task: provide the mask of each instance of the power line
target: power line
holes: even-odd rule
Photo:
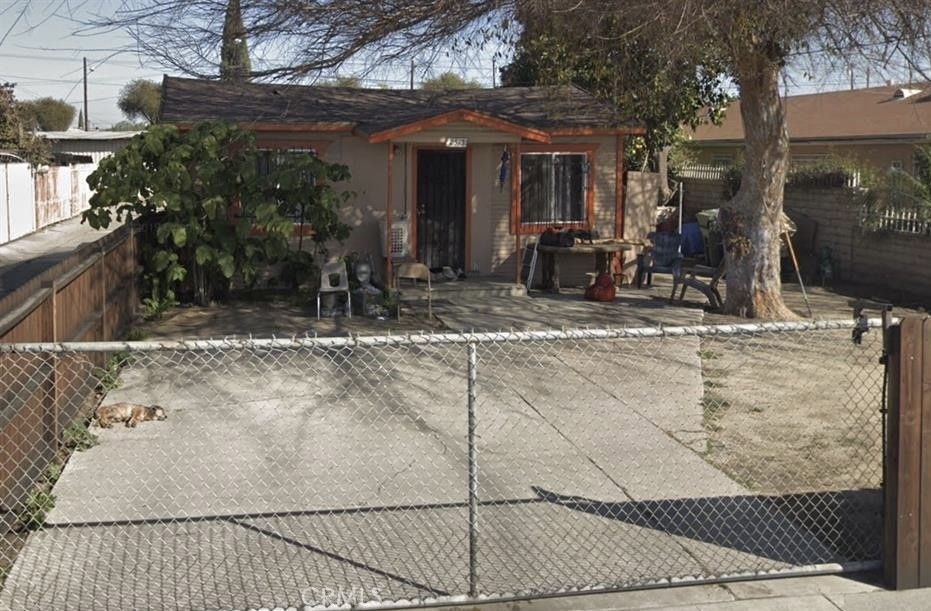
[[[71,62],[81,58],[78,56],[63,56],[39,54],[34,55],[13,53],[0,53],[0,57],[14,59],[24,59],[44,61]],[[141,66],[140,62],[126,61],[120,61],[110,61],[107,63],[129,67]],[[116,53],[121,53],[124,51],[119,51]]]
[[[48,79],[44,78],[31,77],[22,75],[11,75],[2,75],[2,78],[20,80],[33,83],[58,83],[69,84],[73,82],[73,79],[56,79],[52,78]],[[124,82],[100,81],[94,81],[93,84],[96,85],[110,87],[121,87],[126,85],[128,81]],[[134,78],[139,78],[160,76],[162,75],[147,75],[135,75]]]
[[[30,5],[25,2],[22,10],[9,28],[0,40],[0,47],[5,42],[10,34],[19,22],[24,16],[29,6]]]

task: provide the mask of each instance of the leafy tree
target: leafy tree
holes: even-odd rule
[[[243,23],[241,9],[239,0],[229,0],[225,16],[222,40],[220,67],[220,79],[225,80],[243,81],[248,79],[251,72],[251,64],[246,37],[246,31]]]
[[[28,112],[24,109],[21,103],[16,100],[14,92],[15,84],[2,81],[0,85],[0,152],[8,152],[21,157],[34,164],[44,163],[48,160],[49,152],[47,143],[42,139],[37,137],[29,124]]]
[[[707,67],[716,63],[711,53],[702,60],[703,68],[699,70],[684,64],[670,68],[664,65],[660,50],[640,39],[626,39],[622,37],[623,27],[618,19],[607,19],[593,25],[598,31],[573,29],[560,20],[528,22],[518,40],[513,61],[500,69],[502,85],[509,86],[550,85],[575,84],[609,103],[616,109],[618,121],[635,117],[645,124],[647,131],[642,158],[651,159],[681,139],[682,125],[696,127],[706,118],[716,119],[730,100],[724,88],[721,66]],[[590,44],[590,38],[609,38],[617,42],[609,54]]]
[[[884,230],[881,221],[883,211],[891,209],[906,209],[913,213],[916,222],[931,222],[931,142],[926,142],[914,147],[915,171],[914,175],[902,170],[890,169],[887,173],[880,175],[869,175],[860,183],[868,185],[868,192],[861,196],[865,213],[864,224],[867,229]]]
[[[141,131],[147,128],[148,124],[145,122],[133,122],[124,120],[113,124],[110,128],[111,131]]]
[[[161,102],[161,86],[154,81],[143,79],[136,79],[123,87],[120,92],[118,102],[118,107],[130,120],[143,119],[151,124],[157,123]]]
[[[73,106],[63,101],[49,97],[45,97],[21,103],[28,120],[33,127],[42,131],[64,131],[70,127],[75,118],[76,110]]]
[[[351,195],[337,192],[331,182],[348,178],[347,168],[314,158],[288,161],[267,178],[257,175],[257,153],[252,134],[223,123],[202,123],[185,134],[172,125],[154,126],[134,137],[124,149],[103,160],[87,181],[95,193],[82,219],[94,228],[105,228],[113,221],[137,219],[152,228],[142,251],[150,307],[176,302],[180,290],[192,291],[195,302],[204,305],[225,294],[234,276],[251,285],[261,264],[289,260],[313,266],[313,253],[292,254],[290,244],[294,223],[292,215],[313,226],[316,252],[323,250],[330,239],[345,239],[349,228],[338,220],[338,206]]]
[[[323,86],[339,87],[346,88],[361,88],[362,86],[360,79],[354,76],[338,76],[333,79],[322,83]]]
[[[600,0],[472,0],[468,2],[401,0],[377,4],[366,0],[329,0],[325,2],[258,1],[252,6],[250,35],[257,44],[267,43],[288,52],[252,76],[282,75],[299,76],[335,68],[357,57],[375,57],[386,62],[434,52],[443,45],[452,45],[455,52],[467,52],[492,39],[509,43],[521,27],[546,31],[541,25],[561,21],[561,31],[572,32],[599,57],[597,65],[611,65],[610,56],[633,45],[656,52],[657,65],[642,75],[648,81],[659,75],[691,74],[704,70],[728,79],[738,89],[745,140],[743,175],[739,191],[721,211],[728,273],[725,312],[752,317],[781,318],[794,316],[783,303],[779,275],[779,248],[784,188],[789,157],[785,107],[781,95],[783,71],[789,62],[823,72],[856,63],[883,66],[897,59],[925,77],[931,33],[931,0],[692,0],[628,0],[619,3]],[[216,13],[218,0],[205,0],[192,12],[186,0],[136,0],[130,0],[126,10],[102,25],[125,26],[143,50],[188,73],[202,73],[204,43],[215,35],[204,24]]]
[[[426,80],[422,82],[421,88],[426,90],[437,91],[464,89],[481,88],[482,84],[475,80],[467,80],[453,72],[445,72],[437,76]]]

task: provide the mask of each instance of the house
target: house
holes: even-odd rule
[[[887,86],[786,97],[786,105],[791,161],[794,166],[814,165],[831,157],[854,159],[879,171],[895,168],[912,173],[916,172],[915,144],[926,142],[931,130],[931,85],[923,84],[908,86]],[[698,164],[731,165],[740,159],[744,136],[738,99],[727,108],[723,123],[719,126],[704,123],[691,133],[690,145],[698,154]]]
[[[70,130],[64,131],[37,132],[37,136],[48,141],[56,163],[64,164],[77,163],[91,163],[96,164],[105,157],[111,155],[126,146],[137,131],[97,131]]]
[[[342,212],[354,230],[344,250],[385,256],[390,234],[393,254],[421,261],[432,267],[448,266],[474,274],[516,277],[522,240],[551,226],[595,228],[602,237],[629,237],[636,223],[626,206],[623,164],[626,136],[645,132],[636,121],[618,119],[614,111],[579,88],[507,88],[446,91],[363,89],[212,81],[164,77],[161,120],[187,128],[200,121],[220,120],[239,124],[255,133],[258,147],[273,154],[283,151],[309,152],[349,166],[352,176],[349,188],[358,195]]]

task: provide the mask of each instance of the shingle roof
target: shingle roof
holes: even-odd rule
[[[557,129],[637,127],[637,121],[618,119],[613,109],[577,87],[524,87],[443,91],[368,89],[257,83],[239,83],[166,77],[163,82],[161,117],[162,122],[189,122],[216,120],[244,123],[300,124],[305,123],[347,123],[366,135],[406,125],[456,110],[476,111],[528,128],[547,130]]]
[[[790,141],[898,137],[920,137],[931,132],[931,89],[928,84],[908,86],[887,86],[862,89],[793,96],[786,98],[786,108]],[[736,101],[728,107],[723,124],[719,126],[704,124],[692,133],[692,140],[698,142],[743,141],[744,135],[740,112],[740,102]],[[894,97],[897,90],[911,88],[916,93],[903,98]]]

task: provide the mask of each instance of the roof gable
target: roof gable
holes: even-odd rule
[[[381,142],[408,135],[428,129],[459,122],[465,122],[520,136],[529,140],[540,142],[550,142],[550,135],[544,131],[527,127],[483,113],[463,109],[459,109],[426,118],[391,129],[382,130],[369,136],[369,141],[373,143]]]

